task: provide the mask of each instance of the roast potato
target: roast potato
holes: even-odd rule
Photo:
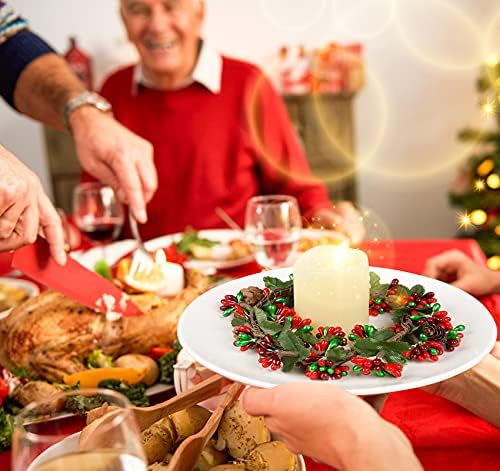
[[[149,464],[162,461],[167,454],[174,450],[174,446],[176,439],[176,434],[175,429],[170,417],[165,417],[146,429],[141,434],[142,443],[148,463]]]
[[[234,458],[239,460],[244,458],[255,448],[259,445],[270,441],[270,434],[265,424],[263,417],[254,417],[247,414],[243,409],[239,401],[236,401],[233,405],[226,409],[218,429],[218,437],[225,441],[226,447],[230,455]]]
[[[209,441],[202,451],[198,461],[195,466],[193,471],[207,471],[212,469],[216,466],[222,464],[227,463],[228,459],[228,453],[224,450],[220,451],[215,448],[212,441]]]
[[[298,468],[298,463],[297,456],[288,450],[284,443],[280,441],[267,442],[256,447],[244,460],[248,471],[296,471]]]
[[[204,426],[211,414],[208,410],[203,407],[197,405],[170,415],[171,420],[175,429],[176,435],[176,439],[175,443],[179,443],[191,435],[198,433]]]
[[[145,370],[145,375],[142,381],[148,386],[153,385],[157,381],[159,374],[159,369],[158,365],[155,360],[145,355],[139,354],[127,354],[122,356],[121,356],[114,360],[114,364],[116,367],[131,368],[139,370]]]
[[[62,389],[44,381],[30,381],[21,386],[14,391],[14,397],[21,405],[25,406],[33,402],[44,402],[53,395],[62,393]]]

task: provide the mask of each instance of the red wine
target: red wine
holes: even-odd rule
[[[98,222],[91,224],[87,224],[81,227],[81,231],[88,237],[93,240],[99,242],[109,242],[113,240],[118,236],[121,229],[121,224],[118,223],[111,220],[107,222]]]

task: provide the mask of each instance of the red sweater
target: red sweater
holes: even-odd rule
[[[221,93],[214,94],[197,82],[183,89],[172,91],[159,91],[140,86],[133,92],[133,67],[124,68],[110,76],[104,84],[101,92],[112,104],[116,118],[129,129],[151,142],[154,148],[154,157],[159,179],[159,187],[147,209],[149,221],[141,230],[146,239],[183,230],[189,225],[197,229],[226,227],[213,210],[219,205],[239,224],[243,226],[246,201],[251,197],[260,194],[288,194],[297,196],[303,216],[308,217],[318,209],[331,207],[325,186],[313,177],[300,144],[289,120],[285,105],[256,66],[223,57]]]

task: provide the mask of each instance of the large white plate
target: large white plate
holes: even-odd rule
[[[78,450],[78,444],[80,432],[78,432],[67,437],[60,442],[50,447],[43,452],[32,462],[27,471],[35,471],[38,466],[48,460],[61,456],[77,452]],[[306,466],[304,461],[302,455],[298,455],[299,465],[298,471],[306,471]]]
[[[88,268],[93,270],[96,262],[103,259],[103,251],[106,262],[110,265],[113,265],[136,248],[136,241],[128,239],[110,244],[105,247],[104,252],[102,247],[97,247],[84,252],[74,252],[71,256]],[[233,260],[201,260],[191,259],[185,264],[187,268],[204,269],[227,269],[236,267],[251,262],[254,258],[253,254],[252,255]],[[234,239],[243,239],[243,232],[227,229],[199,230],[200,237],[219,241],[222,243],[226,243]],[[173,242],[177,242],[182,238],[183,232],[171,235],[167,235],[153,239],[145,243],[147,250],[152,251],[169,246]],[[303,229],[301,236],[313,239],[317,239],[321,237],[326,236],[339,239],[339,241],[345,240],[345,236],[337,232],[325,230]]]
[[[476,365],[493,348],[496,338],[496,326],[489,312],[479,301],[463,291],[445,283],[425,277],[401,271],[374,267],[370,269],[379,275],[384,283],[396,278],[403,284],[409,286],[421,284],[429,291],[433,291],[441,305],[450,313],[453,325],[464,324],[466,328],[464,337],[460,347],[453,352],[445,352],[437,362],[410,362],[404,367],[402,378],[395,378],[358,375],[350,375],[340,380],[327,382],[357,395],[372,395],[416,388],[439,382],[461,373]],[[195,360],[207,368],[233,380],[258,387],[272,387],[279,384],[311,381],[299,369],[286,373],[262,368],[258,362],[258,355],[253,351],[242,352],[232,345],[233,337],[229,318],[224,318],[219,310],[220,300],[227,294],[235,294],[242,288],[253,285],[264,287],[263,276],[272,276],[286,280],[291,272],[291,268],[283,268],[234,280],[216,287],[202,295],[189,305],[180,320],[178,327],[178,338],[182,345]],[[392,323],[389,315],[370,318],[370,322],[378,327]]]
[[[24,290],[28,294],[28,298],[34,297],[39,294],[39,290],[38,286],[31,282],[25,280],[13,278],[5,277],[0,277],[0,284],[9,285]],[[8,316],[13,308],[11,308],[6,310],[0,311],[0,319]]]

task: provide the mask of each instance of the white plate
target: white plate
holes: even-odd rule
[[[204,269],[227,269],[236,267],[251,262],[254,258],[253,254],[245,257],[233,260],[201,260],[191,259],[185,263],[187,268]],[[135,240],[128,239],[107,245],[104,250],[105,261],[111,266],[115,264],[122,258],[134,250],[136,246]],[[211,230],[203,230],[199,231],[200,237],[219,241],[224,244],[234,239],[243,239],[243,232],[227,229],[215,229]],[[86,251],[80,251],[71,253],[72,257],[88,268],[93,270],[96,262],[103,259],[103,247],[97,247]],[[147,249],[152,251],[169,246],[173,242],[177,242],[182,238],[183,233],[162,236],[151,240],[145,243]],[[325,236],[345,240],[345,236],[339,233],[334,231],[310,229],[304,229],[301,234],[301,237],[316,239]]]
[[[358,375],[351,375],[336,381],[332,380],[327,383],[343,388],[356,395],[372,395],[417,388],[439,382],[461,373],[474,366],[493,349],[496,338],[496,326],[488,310],[477,300],[463,291],[440,281],[409,273],[390,269],[371,267],[371,270],[380,275],[382,282],[389,282],[395,278],[408,287],[420,283],[429,291],[434,291],[439,302],[450,314],[453,325],[464,324],[466,328],[464,337],[459,348],[452,352],[445,352],[437,362],[410,362],[404,367],[402,377],[396,378]],[[229,318],[224,318],[219,310],[220,300],[227,294],[235,294],[242,288],[253,285],[264,287],[263,276],[272,276],[286,280],[292,271],[289,267],[241,278],[216,287],[202,295],[189,305],[181,317],[178,327],[178,338],[184,349],[199,363],[213,371],[233,380],[258,387],[271,387],[285,383],[310,382],[299,368],[287,373],[262,368],[258,362],[258,355],[252,350],[242,352],[232,345],[233,341],[232,329]],[[389,315],[376,317],[371,317],[369,322],[378,327],[392,323]]]
[[[186,268],[205,269],[209,268],[222,269],[227,269],[242,265],[251,262],[254,258],[253,254],[252,255],[233,260],[204,260],[190,259],[185,264]],[[104,252],[106,261],[109,265],[113,265],[136,248],[136,241],[128,239],[110,244],[106,246]],[[215,229],[213,230],[202,230],[198,232],[200,237],[218,241],[224,244],[234,239],[242,239],[243,236],[241,232],[228,229]],[[89,269],[93,269],[97,261],[103,259],[103,250],[100,246],[87,251],[72,254],[74,258]],[[169,246],[171,243],[179,241],[182,237],[183,233],[162,236],[151,240],[145,243],[147,250],[152,251]]]
[[[78,432],[67,437],[60,442],[50,447],[43,452],[32,462],[27,471],[35,471],[37,467],[44,462],[54,458],[76,452],[78,451],[78,444],[80,432]],[[299,467],[298,471],[306,471],[306,466],[302,456],[298,454]]]
[[[27,292],[29,298],[33,297],[39,294],[39,290],[38,286],[31,282],[25,280],[13,278],[4,277],[0,277],[0,284],[8,285],[19,288]],[[0,312],[0,319],[8,316],[13,308],[11,308]]]

